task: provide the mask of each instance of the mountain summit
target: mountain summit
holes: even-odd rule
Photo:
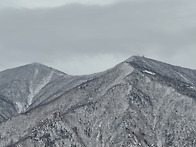
[[[0,109],[1,115],[0,116],[0,121],[1,121],[10,117],[18,113],[23,112],[31,105],[36,97],[42,90],[45,87],[50,83],[55,80],[60,78],[62,76],[67,76],[64,73],[57,70],[51,68],[42,64],[37,63],[33,63],[27,65],[7,70],[0,72],[0,94],[2,103],[0,103],[0,108],[2,107],[4,109]]]
[[[84,76],[72,76],[64,74],[51,68],[40,65],[36,63],[21,67],[0,72],[0,112],[1,121],[0,126],[0,146],[25,146],[52,146],[89,147],[95,146],[120,147],[130,146],[139,147],[148,147],[189,146],[191,147],[196,146],[196,112],[196,71],[193,70],[171,65],[144,57],[134,56],[104,72],[96,74]]]

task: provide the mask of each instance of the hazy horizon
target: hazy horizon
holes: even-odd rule
[[[87,0],[58,0],[60,1],[44,0],[27,1],[19,0],[2,0],[0,3],[0,52],[0,71],[10,68],[35,62],[38,62],[60,70],[66,73],[76,75],[88,74],[103,71],[114,66],[119,63],[134,55],[143,55],[150,58],[171,64],[189,68],[196,69],[195,49],[196,45],[195,39],[196,37],[196,22],[195,17],[196,11],[194,7],[196,2],[192,0],[188,1],[182,0],[151,0],[147,1],[143,0],[97,0],[93,1]]]

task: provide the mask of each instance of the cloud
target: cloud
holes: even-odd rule
[[[127,0],[32,0],[34,1],[28,0],[1,0],[0,3],[0,8],[5,8],[9,7],[18,8],[31,8],[29,9],[41,8],[56,7],[69,4],[75,4],[92,5],[101,5],[101,6],[113,4],[118,2],[129,1]],[[131,1],[137,1],[135,0],[128,0]]]
[[[195,59],[192,55],[196,53],[195,49],[196,45],[196,22],[195,17],[196,11],[193,7],[196,3],[195,1],[174,0],[156,1],[152,0],[139,2],[124,2],[106,6],[92,5],[71,4],[64,6],[52,8],[34,9],[5,9],[0,11],[0,62],[11,63],[15,66],[15,63],[27,63],[36,61],[51,65],[70,73],[74,74],[82,74],[104,70],[110,66],[114,65],[121,60],[125,59],[132,55],[142,55],[178,65],[187,66],[184,60],[189,60],[193,62],[188,67],[196,68]],[[88,69],[84,69],[81,65],[81,63],[85,64]],[[98,62],[99,58],[104,63]],[[74,66],[78,70],[73,70]],[[97,66],[100,68],[93,68]],[[189,52],[186,52],[188,48]]]

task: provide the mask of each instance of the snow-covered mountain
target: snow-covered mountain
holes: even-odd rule
[[[99,147],[137,147],[141,146],[160,147],[176,146],[185,147],[183,146],[192,147],[196,146],[196,70],[188,69],[171,65],[143,57],[134,56],[104,72],[96,74],[84,76],[70,76],[59,71],[37,63],[26,65],[25,66],[0,72],[0,134],[0,146],[21,146],[28,147],[35,146],[84,147],[90,147],[94,146]]]
[[[33,63],[20,67],[3,71],[4,72],[0,72],[0,102],[1,100],[0,107],[0,122],[34,107],[38,105],[42,104],[55,98],[61,94],[66,90],[71,88],[87,79],[84,77],[71,76],[59,71],[38,63]]]

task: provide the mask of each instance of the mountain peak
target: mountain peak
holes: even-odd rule
[[[63,75],[64,74],[67,75],[65,73],[56,69],[41,63],[37,62],[35,62],[25,65],[26,67],[32,69],[30,68],[44,69],[50,71],[57,71],[55,72],[59,73]]]
[[[49,67],[41,63],[37,62],[32,62],[34,63],[27,64],[27,66],[32,66],[39,67],[43,66],[41,67],[45,66],[43,67]]]
[[[35,65],[44,65],[38,62],[34,62],[30,64]]]
[[[125,60],[125,62],[139,61],[141,61],[144,60],[142,61],[146,60],[157,61],[144,56],[139,56],[135,55],[137,56],[132,56]]]
[[[160,62],[146,57],[144,56],[131,56],[131,57],[125,60],[125,62],[129,63],[133,62],[136,63],[140,63],[141,64],[142,63],[143,64],[147,62]]]
[[[125,60],[125,62],[129,62],[134,61],[140,58],[144,58],[141,56],[133,56],[129,57],[129,58]]]
[[[196,146],[195,140],[196,130],[195,124],[196,120],[195,114],[196,110],[196,71],[175,66],[141,56],[133,56],[111,69],[104,72],[88,76],[62,76],[53,69],[39,63],[33,63],[11,70],[0,73],[0,127],[1,133],[0,142],[0,146],[46,146],[50,145],[55,146],[103,146],[103,142],[107,146],[183,146]]]

